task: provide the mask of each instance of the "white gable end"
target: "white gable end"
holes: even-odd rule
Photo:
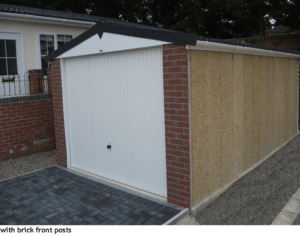
[[[157,46],[165,44],[169,44],[169,42],[165,42],[156,40],[147,39],[134,37],[115,34],[109,33],[103,33],[101,40],[98,35],[98,33],[68,51],[59,56],[58,58],[64,58],[82,56],[86,55],[101,54],[109,52],[128,50],[142,48]]]

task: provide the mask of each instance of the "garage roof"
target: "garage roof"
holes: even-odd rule
[[[161,30],[161,28],[149,27],[136,27],[121,25],[107,24],[99,22],[94,26],[69,42],[69,43],[62,46],[55,51],[48,55],[45,59],[46,61],[50,61],[55,58],[59,56],[78,45],[89,38],[97,34],[102,38],[103,33],[109,33],[122,35],[141,38],[156,40],[173,43],[188,45],[196,45],[198,35],[193,34],[189,34],[183,33],[177,31],[165,30]]]
[[[43,9],[12,5],[4,4],[0,4],[0,12],[30,15],[45,17],[45,18],[49,17],[90,22],[96,22],[97,24],[82,34],[58,49],[46,57],[45,59],[49,61],[55,58],[96,34],[101,38],[104,32],[117,34],[135,37],[144,38],[163,41],[173,43],[195,46],[198,41],[203,41],[211,43],[225,44],[239,47],[259,49],[291,54],[300,55],[300,52],[253,44],[236,42],[221,39],[203,38],[193,34],[188,34],[176,31],[134,23],[127,22],[122,20],[89,15]]]

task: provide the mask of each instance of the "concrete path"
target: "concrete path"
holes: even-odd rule
[[[93,225],[161,225],[175,215],[181,210],[171,207],[169,203],[165,205],[106,185],[72,173],[57,167],[48,168],[6,180],[0,181],[0,225]]]

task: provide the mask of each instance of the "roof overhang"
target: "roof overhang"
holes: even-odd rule
[[[188,34],[175,31],[157,29],[153,28],[133,27],[117,25],[107,24],[102,23],[98,23],[91,28],[61,47],[45,57],[45,61],[50,61],[56,58],[85,41],[93,36],[97,34],[101,39],[104,33],[108,33],[121,35],[134,37],[160,41],[167,43],[173,43],[185,45],[196,45],[198,35],[192,34]]]
[[[244,46],[232,45],[220,43],[205,41],[201,41],[197,40],[196,46],[192,46],[188,45],[185,47],[190,50],[196,50],[211,51],[224,52],[237,53],[254,55],[267,56],[272,57],[276,57],[293,58],[300,59],[300,55],[291,53],[275,51],[271,50],[260,49],[249,47]]]
[[[96,22],[72,20],[61,18],[48,17],[32,15],[28,14],[8,13],[4,12],[0,12],[0,19],[6,20],[10,20],[23,21],[40,23],[55,24],[72,26],[83,27],[89,27],[89,28],[96,24]]]

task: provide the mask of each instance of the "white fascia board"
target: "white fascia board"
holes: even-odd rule
[[[40,16],[36,16],[27,14],[23,14],[11,13],[0,12],[0,19],[8,20],[25,21],[41,23],[56,24],[73,26],[82,27],[90,27],[96,24],[96,22],[82,21],[65,19],[61,18],[48,17]]]
[[[197,41],[197,42],[196,46],[191,46],[187,45],[186,48],[190,50],[198,50],[211,51],[224,52],[237,53],[255,55],[265,56],[274,57],[295,58],[300,58],[300,55],[294,54],[275,51],[260,49],[241,46],[230,45],[226,44],[210,42],[206,41]]]
[[[133,37],[109,33],[104,32],[101,39],[97,34],[89,38],[73,48],[56,58],[65,58],[82,56],[100,54],[104,54],[104,53],[120,51],[136,49],[151,47],[158,46],[166,44],[169,44],[169,42]]]

